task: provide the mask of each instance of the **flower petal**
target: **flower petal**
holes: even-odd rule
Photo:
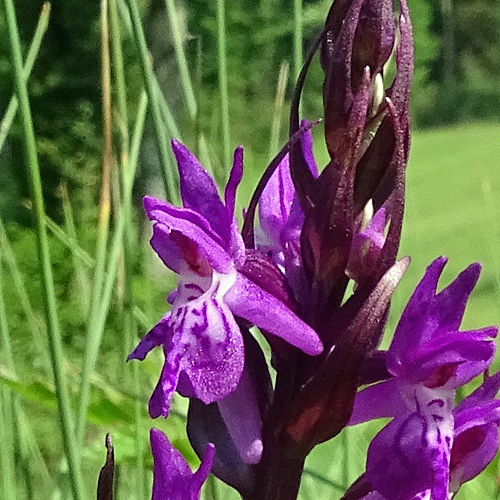
[[[446,263],[445,257],[440,257],[433,262],[427,269],[422,279],[417,286],[402,314],[401,318],[396,329],[393,340],[387,354],[387,362],[389,371],[395,375],[400,371],[403,364],[409,351],[416,348],[428,339],[430,326],[427,323],[428,312],[432,305],[439,277]]]
[[[150,434],[151,447],[154,460],[154,475],[152,500],[197,500],[200,494],[201,486],[207,478],[214,461],[215,451],[213,445],[208,445],[206,451],[205,456],[198,471],[193,474],[184,458],[171,444],[166,436],[159,429],[151,429]]]
[[[436,318],[440,329],[450,331],[458,330],[460,326],[467,302],[471,293],[477,282],[481,270],[481,266],[478,262],[466,268],[455,280],[438,294],[436,295],[433,307],[432,315]]]
[[[408,382],[423,382],[429,387],[438,387],[445,386],[449,388],[456,388],[468,382],[487,369],[494,356],[495,350],[494,338],[497,332],[495,327],[480,330],[465,332],[444,333],[434,338],[418,349],[414,356],[411,356],[405,367],[405,377]]]
[[[189,440],[198,456],[206,449],[207,443],[214,442],[217,452],[212,471],[217,477],[237,490],[244,497],[249,497],[252,491],[255,473],[252,466],[243,462],[222,418],[217,403],[206,405],[196,399],[190,399],[187,427]]]
[[[447,489],[448,461],[441,447],[429,442],[428,437],[428,423],[423,415],[416,412],[404,417],[396,418],[377,435],[372,442],[368,451],[366,476],[368,480],[375,490],[379,492],[388,500],[400,500],[414,498],[437,483],[445,486],[444,495],[441,487],[433,488],[432,495],[432,500],[448,500]]]
[[[489,402],[495,398],[500,388],[500,373],[499,371],[485,380],[482,385],[458,404],[455,408],[454,412],[459,412],[470,407]]]
[[[153,418],[157,418],[161,416],[165,418],[168,416],[169,412],[171,399],[174,392],[177,387],[181,368],[180,361],[182,354],[179,341],[177,340],[179,336],[174,334],[168,347],[164,347],[165,361],[157,384],[149,400],[149,415]]]
[[[214,231],[206,218],[201,214],[190,209],[177,207],[165,201],[149,196],[145,196],[143,199],[143,204],[145,212],[150,220],[163,223],[169,226],[172,217],[190,222],[201,229],[212,239],[216,241],[222,247],[224,247],[224,242],[220,236]]]
[[[500,401],[491,401],[479,407],[471,407],[456,413],[455,420],[455,438],[451,454],[450,471],[450,490],[455,493],[462,484],[472,479],[482,472],[495,457],[499,447],[498,434],[500,419]]]
[[[398,380],[393,378],[389,380],[373,385],[357,393],[354,404],[353,411],[349,424],[351,426],[379,418],[390,417],[395,417],[407,412],[407,407],[401,396],[400,389]]]
[[[192,387],[193,395],[207,404],[217,401],[227,396],[234,391],[240,379],[243,370],[244,358],[244,348],[241,333],[229,308],[217,296],[204,300],[194,301],[176,310],[176,316],[172,322],[173,332],[178,332],[180,347],[183,353],[180,363],[180,368],[186,375]]]
[[[171,332],[169,325],[170,313],[169,313],[163,317],[158,324],[153,327],[140,341],[134,350],[127,356],[127,361],[133,359],[144,360],[147,354],[154,348],[164,343],[168,342]]]
[[[212,228],[225,242],[229,242],[229,235],[231,219],[226,208],[220,199],[216,186],[212,178],[208,173],[201,165],[197,158],[188,150],[188,148],[174,139],[172,142],[172,148],[177,161],[180,177],[180,189],[184,207],[192,210],[202,215],[205,219],[209,221]]]
[[[318,169],[314,155],[313,144],[312,129],[307,129],[301,137],[302,154],[305,161],[314,178],[317,178],[319,174]],[[308,124],[307,120],[301,120],[301,127],[306,127]]]
[[[225,190],[224,197],[225,205],[229,216],[234,216],[236,199],[236,191],[242,179],[243,173],[243,147],[240,146],[234,151],[233,164]]]
[[[280,251],[280,234],[289,216],[291,207],[295,196],[295,190],[291,178],[289,168],[289,155],[287,154],[280,163],[265,188],[259,201],[259,212],[260,226],[272,244],[276,245],[275,251]]]
[[[190,265],[193,258],[193,251],[197,256],[202,256],[214,269],[220,272],[226,272],[234,266],[232,260],[216,234],[208,232],[203,225],[203,221],[197,214],[171,206],[165,206],[160,210],[150,211],[146,208],[149,217],[156,221],[154,236],[150,243],[168,267],[175,270],[179,269],[179,253],[172,253],[172,243],[165,240],[168,238],[172,239],[172,232],[179,232],[185,239],[173,240],[179,248],[181,258]],[[189,245],[186,239],[194,243],[195,247]],[[149,200],[145,198],[143,203],[147,206]]]
[[[255,464],[259,462],[262,454],[263,448],[261,431],[262,429],[262,422],[257,400],[256,394],[252,385],[251,377],[246,368],[236,389],[236,390],[223,399],[217,402],[221,415],[243,462],[250,464]]]
[[[290,344],[311,355],[316,355],[322,352],[323,346],[315,331],[294,314],[285,304],[255,284],[243,275],[238,273],[236,284],[225,296],[225,300],[235,315],[240,316],[266,331],[283,339]]]

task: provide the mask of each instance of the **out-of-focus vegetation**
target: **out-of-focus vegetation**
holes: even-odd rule
[[[98,243],[99,198],[102,185],[101,163],[104,144],[101,77],[101,31],[99,2],[68,0],[51,5],[50,21],[28,83],[48,217],[47,224],[64,352],[64,370],[75,416],[79,410],[83,360],[88,350],[88,339],[103,326],[97,367],[90,372],[91,396],[80,462],[90,499],[104,454],[104,434],[113,433],[117,455],[119,495],[121,499],[147,498],[150,476],[141,472],[151,464],[146,432],[152,423],[146,414],[146,402],[158,374],[160,355],[155,354],[140,366],[125,366],[124,360],[133,342],[161,317],[172,278],[158,263],[148,246],[149,231],[139,206],[143,193],[163,193],[160,171],[163,167],[149,101],[139,155],[131,212],[126,214],[125,244],[120,238],[116,260],[112,255],[127,197],[121,173],[133,155],[134,131],[141,131],[139,120],[144,82],[129,6],[136,1],[109,0],[109,19],[117,21],[122,55],[117,53],[117,30],[110,25],[112,154],[110,231],[101,248]],[[500,322],[500,244],[500,123],[500,3],[495,0],[410,0],[417,56],[411,108],[415,133],[408,175],[408,206],[401,254],[411,254],[414,263],[396,295],[389,332],[425,265],[439,253],[450,256],[447,279],[474,260],[482,260],[485,268],[466,319],[468,327]],[[0,438],[5,448],[0,498],[69,498],[68,467],[64,455],[48,348],[41,273],[37,253],[22,124],[17,115],[0,150],[0,325],[11,341],[13,364],[9,363],[4,342],[0,354]],[[139,5],[148,46],[163,97],[163,121],[167,104],[183,140],[209,162],[219,180],[225,176],[218,40],[218,3],[201,0],[144,0]],[[296,71],[293,55],[295,29],[292,0],[234,0],[225,4],[230,145],[245,144],[247,172],[238,198],[242,207],[275,145],[271,140],[278,75],[286,76],[279,143],[286,137],[286,112]],[[360,448],[367,447],[369,431],[348,434],[348,443],[320,446],[309,460],[310,469],[344,486],[364,468]],[[0,116],[4,116],[15,89],[4,10],[0,10]],[[33,37],[42,5],[38,0],[14,1],[25,55]],[[331,0],[303,0],[304,47],[314,39],[329,8]],[[178,400],[175,414],[165,423],[153,423],[168,429],[169,438],[192,461],[196,461],[185,438],[183,401]],[[316,63],[306,85],[304,113],[310,119],[321,117],[321,71]],[[462,498],[495,498],[496,462],[489,470]],[[305,475],[303,497],[340,498],[339,491],[319,478]],[[179,40],[187,58],[192,91],[191,99],[179,62]],[[315,130],[319,164],[326,163],[320,126]],[[210,485],[207,497],[229,498],[220,485]],[[109,304],[100,309],[110,275]],[[120,62],[123,66],[126,87],[120,86]],[[180,38],[173,35],[172,19],[178,23]],[[8,497],[9,483],[16,489]]]

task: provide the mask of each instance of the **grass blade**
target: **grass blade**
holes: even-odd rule
[[[184,92],[185,99],[189,114],[192,120],[195,120],[197,115],[198,109],[195,97],[193,85],[188,65],[183,43],[183,37],[181,32],[177,10],[175,6],[174,0],[165,0],[167,15],[172,32],[172,39],[175,53],[178,65],[182,88]]]
[[[299,76],[302,68],[303,60],[303,11],[302,0],[294,0],[294,75],[296,80]]]
[[[279,75],[274,106],[273,119],[271,133],[270,147],[268,157],[269,161],[271,161],[279,150],[280,138],[280,133],[286,89],[288,83],[289,65],[286,61],[281,64]]]
[[[3,0],[6,14],[17,95],[19,102],[30,181],[32,191],[38,239],[38,249],[43,287],[43,294],[48,333],[49,347],[52,369],[58,400],[58,406],[64,449],[68,463],[72,493],[76,500],[83,500],[83,486],[78,461],[78,450],[75,440],[72,417],[67,385],[62,368],[62,363],[64,358],[56,300],[48,239],[45,223],[45,211],[41,178],[36,147],[35,137],[27,88],[23,72],[21,46],[13,0]]]
[[[229,112],[229,97],[228,86],[227,65],[226,42],[225,7],[225,0],[217,0],[217,39],[218,53],[219,75],[219,87],[221,103],[222,129],[223,155],[224,164],[226,171],[229,171],[231,164],[230,123]]]
[[[44,2],[38,21],[33,38],[28,51],[24,65],[23,72],[23,79],[28,80],[39,52],[43,38],[47,29],[50,16],[50,11],[51,7],[49,2]],[[0,152],[3,147],[18,109],[18,100],[16,95],[14,94],[10,100],[0,126]]]

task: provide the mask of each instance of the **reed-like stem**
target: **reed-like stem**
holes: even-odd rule
[[[96,363],[100,341],[95,327],[100,309],[105,272],[111,206],[110,199],[110,182],[113,163],[112,144],[111,82],[108,16],[108,0],[101,0],[101,74],[102,96],[103,132],[102,173],[101,193],[98,224],[97,228],[96,259],[91,296],[90,310],[87,327],[85,352],[80,389],[80,400],[77,423],[77,438],[79,443],[83,443],[90,392],[90,379]]]
[[[108,264],[103,285],[103,290],[100,298],[100,302],[93,321],[92,344],[92,350],[88,356],[92,356],[89,363],[93,361],[94,365],[88,368],[89,378],[92,371],[98,354],[113,293],[119,263],[122,252],[122,244],[127,221],[126,214],[122,209],[118,216],[116,226],[111,243],[109,253]],[[144,128],[144,124],[147,107],[147,97],[143,93],[139,107],[128,165],[126,172],[123,191],[124,199],[131,196],[132,189],[136,171],[140,145]],[[82,394],[80,413],[80,418],[85,418],[88,410],[88,395],[85,402]],[[86,402],[86,407],[81,406]]]
[[[175,5],[174,0],[165,0],[167,15],[170,24],[175,54],[179,69],[179,73],[181,81],[181,85],[184,92],[185,101],[188,108],[189,114],[192,120],[196,119],[198,108],[195,96],[194,89],[184,48],[183,37],[180,26],[178,12]]]
[[[78,450],[75,438],[68,390],[62,367],[64,357],[61,340],[61,336],[51,263],[49,245],[45,222],[45,211],[41,178],[36,147],[35,136],[26,82],[23,72],[21,45],[13,0],[3,0],[6,14],[17,95],[19,102],[27,159],[30,183],[33,199],[35,218],[38,236],[38,251],[42,276],[42,285],[52,370],[57,394],[59,415],[64,449],[68,464],[72,494],[75,499],[79,500],[83,499],[83,486],[78,461]]]

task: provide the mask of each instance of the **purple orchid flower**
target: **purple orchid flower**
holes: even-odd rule
[[[495,457],[499,447],[498,436],[500,424],[500,401],[494,399],[500,387],[500,371],[493,376],[489,378],[475,391],[456,406],[453,411],[454,425],[454,432],[453,445],[451,450],[449,496],[455,494],[462,484],[472,479],[482,472]],[[400,497],[409,500],[431,499],[432,489],[428,488],[410,497]],[[393,497],[386,497],[377,491],[373,491],[362,497],[362,500],[387,500]],[[419,445],[409,441],[404,445],[407,450],[409,445]],[[418,433],[414,439],[420,439]],[[406,477],[399,480],[405,481]]]
[[[300,234],[304,220],[304,215],[297,197],[290,173],[289,160],[289,154],[287,154],[280,163],[263,191],[259,201],[259,216],[260,226],[256,233],[256,248],[270,257],[287,277],[287,281],[296,292],[300,287],[300,269],[301,265],[300,244]],[[301,137],[301,144],[304,157],[308,167],[314,178],[318,177],[318,168],[314,156],[312,135],[311,130],[307,130]],[[304,128],[310,125],[304,119],[301,126]]]
[[[430,265],[416,289],[402,315],[386,358],[388,371],[393,377],[361,391],[356,398],[350,425],[382,417],[395,417],[373,440],[368,451],[366,478],[376,492],[388,500],[407,500],[427,497],[436,500],[447,500],[450,481],[450,466],[453,443],[456,436],[453,407],[455,389],[468,382],[487,369],[493,358],[495,350],[494,338],[497,332],[495,326],[464,332],[458,331],[468,298],[479,276],[480,264],[473,264],[460,274],[457,279],[442,291],[436,294],[437,283],[446,262],[446,258],[438,258]]]
[[[145,196],[144,205],[147,215],[154,223],[151,244],[167,267],[178,275],[178,287],[169,297],[172,303],[172,310],[144,337],[128,359],[143,359],[152,348],[162,345],[165,355],[165,363],[157,386],[150,400],[149,411],[153,418],[168,415],[171,397],[176,388],[183,396],[198,398],[206,404],[222,400],[235,391],[243,374],[244,354],[243,338],[235,319],[236,315],[311,355],[318,355],[322,350],[322,345],[316,333],[290,310],[285,303],[266,290],[265,275],[245,268],[246,255],[244,246],[234,218],[235,194],[243,172],[243,148],[236,149],[233,166],[225,192],[224,203],[220,200],[214,181],[187,148],[176,141],[171,142],[180,173],[180,186],[183,209],[157,199]]]
[[[150,432],[150,438],[151,446],[154,462],[154,478],[153,485],[152,500],[197,500],[200,495],[200,491],[209,474],[214,462],[215,454],[215,447],[211,444],[207,445],[204,457],[198,470],[194,474],[182,455],[173,447],[164,433],[157,429],[153,428]]]

